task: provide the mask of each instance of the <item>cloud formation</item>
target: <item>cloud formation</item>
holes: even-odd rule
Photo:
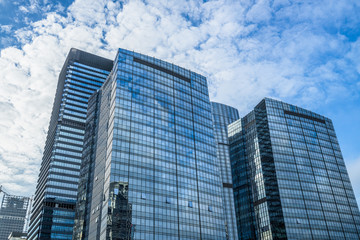
[[[65,15],[58,12],[64,9],[43,8],[46,17],[15,31],[17,45],[2,49],[0,57],[0,143],[0,183],[13,192],[29,195],[34,192],[56,87],[58,74],[70,48],[74,47],[113,59],[118,47],[130,49],[175,63],[207,76],[212,100],[222,102],[238,108],[243,115],[265,96],[275,97],[315,110],[336,100],[359,99],[360,85],[360,63],[359,58],[360,48],[359,31],[357,27],[360,23],[360,3],[355,0],[337,1],[333,0],[321,1],[293,1],[283,0],[229,1],[223,0],[202,2],[198,1],[120,1],[76,0],[68,8]],[[37,11],[32,6],[38,3],[34,0],[32,5],[21,7],[24,12]],[[2,31],[6,31],[8,27],[1,27]]]

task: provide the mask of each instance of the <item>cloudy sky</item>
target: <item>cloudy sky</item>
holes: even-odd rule
[[[12,194],[30,195],[34,193],[56,88],[58,74],[70,48],[74,47],[113,59],[119,47],[133,50],[178,64],[207,76],[212,100],[237,107],[242,115],[248,113],[265,95],[304,107],[329,117],[333,120],[340,144],[358,201],[360,201],[360,95],[360,0],[285,0],[189,1],[167,0],[139,1],[65,0],[61,1],[43,0],[0,0],[0,183]]]

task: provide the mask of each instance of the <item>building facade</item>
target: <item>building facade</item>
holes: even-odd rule
[[[229,125],[230,156],[233,168],[233,180],[236,211],[238,222],[239,239],[360,239],[360,218],[359,211],[332,123],[330,119],[304,109],[283,102],[265,98],[245,117]]]
[[[91,239],[226,239],[222,196],[222,183],[219,173],[219,164],[217,159],[212,118],[206,78],[200,75],[172,64],[148,56],[120,49],[114,62],[114,67],[107,80],[93,99],[98,99],[88,107],[98,108],[98,112],[96,139],[93,143],[95,154],[93,169],[88,169],[93,173],[87,175],[92,183],[91,203],[89,228],[87,236]],[[89,123],[92,117],[88,114]]]
[[[44,151],[39,177],[35,194],[28,235],[28,239],[72,239],[75,210],[81,161],[82,155],[88,98],[102,85],[111,70],[113,65],[112,61],[98,56],[75,49],[71,49],[60,73]]]
[[[74,232],[73,239],[79,239],[86,240],[88,239],[90,216],[91,206],[92,192],[94,177],[94,172],[96,152],[99,112],[99,98],[100,94],[96,93],[90,97],[88,104],[87,118],[85,128],[83,154],[80,171],[80,176],[79,180],[78,193],[75,217]]]
[[[31,216],[31,213],[33,205],[33,197],[32,195],[29,199],[29,201],[27,209],[25,218],[25,222],[23,230],[23,234],[24,233],[28,234],[27,233],[29,229],[30,220]]]
[[[225,218],[225,223],[227,234],[227,239],[233,240],[238,238],[236,219],[234,201],[234,197],[232,179],[231,166],[229,152],[229,145],[227,131],[227,126],[231,123],[239,119],[238,110],[232,107],[222,104],[214,102],[211,102],[212,111],[212,115],[215,133],[215,138],[217,145],[217,158],[219,162],[220,166],[220,171],[223,188],[223,194],[222,194],[224,206]]]
[[[26,219],[26,214],[28,210],[30,202],[30,198],[27,197],[4,194],[1,205],[0,212],[0,239],[8,239],[9,235],[13,232],[23,232]]]

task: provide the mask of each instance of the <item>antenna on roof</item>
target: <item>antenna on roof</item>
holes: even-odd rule
[[[6,195],[11,195],[7,193],[4,189],[2,185],[0,185],[0,194],[2,192]]]

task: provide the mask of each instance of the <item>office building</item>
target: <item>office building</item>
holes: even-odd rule
[[[239,119],[239,115],[237,109],[226,105],[214,102],[211,102],[213,122],[214,126],[215,134],[215,138],[217,145],[217,156],[220,166],[220,171],[223,188],[222,190],[223,192],[222,196],[223,198],[225,218],[225,223],[227,234],[227,239],[233,240],[238,238],[237,230],[233,192],[232,176],[229,152],[229,145],[227,133],[227,126],[231,123]]]
[[[245,117],[229,125],[230,155],[232,166],[236,213],[238,220],[238,231],[239,239],[359,239],[360,223],[359,211],[333,126],[331,120],[318,114],[283,102],[265,98]]]
[[[88,145],[93,147],[94,152],[84,152],[84,161],[94,162],[88,174],[84,173],[91,180],[83,181],[83,185],[92,188],[91,194],[83,192],[87,196],[91,196],[91,202],[83,205],[92,207],[87,212],[90,216],[88,226],[88,233],[81,234],[89,239],[210,239],[226,239],[222,194],[222,183],[219,172],[220,167],[217,159],[212,118],[206,78],[198,74],[172,64],[141,54],[119,49],[114,63],[114,67],[107,80],[90,101],[86,131],[96,131],[96,139],[92,140],[89,134]],[[74,236],[80,236],[78,231]],[[82,219],[88,219],[86,215]]]
[[[21,196],[10,195],[6,193],[4,193],[1,205],[0,212],[0,239],[8,239],[9,235],[13,232],[23,232],[25,222],[26,218],[26,214],[29,207],[30,198]],[[0,188],[1,191],[1,185]]]
[[[33,197],[32,195],[29,199],[28,205],[25,217],[25,221],[23,231],[23,233],[27,233],[29,229],[30,220],[31,216],[31,212],[33,205]]]
[[[87,240],[88,238],[90,216],[92,193],[92,189],[94,178],[93,172],[96,154],[97,132],[98,126],[97,122],[99,118],[99,94],[96,93],[91,96],[88,103],[87,120],[86,119],[83,150],[83,154],[80,171],[80,176],[79,180],[78,193],[75,217],[74,231],[73,235],[73,239],[83,240]]]
[[[36,190],[35,194],[28,235],[28,239],[72,239],[75,210],[82,153],[83,149],[83,142],[88,99],[104,82],[112,68],[113,61],[75,49],[71,49],[60,73],[46,141]]]

